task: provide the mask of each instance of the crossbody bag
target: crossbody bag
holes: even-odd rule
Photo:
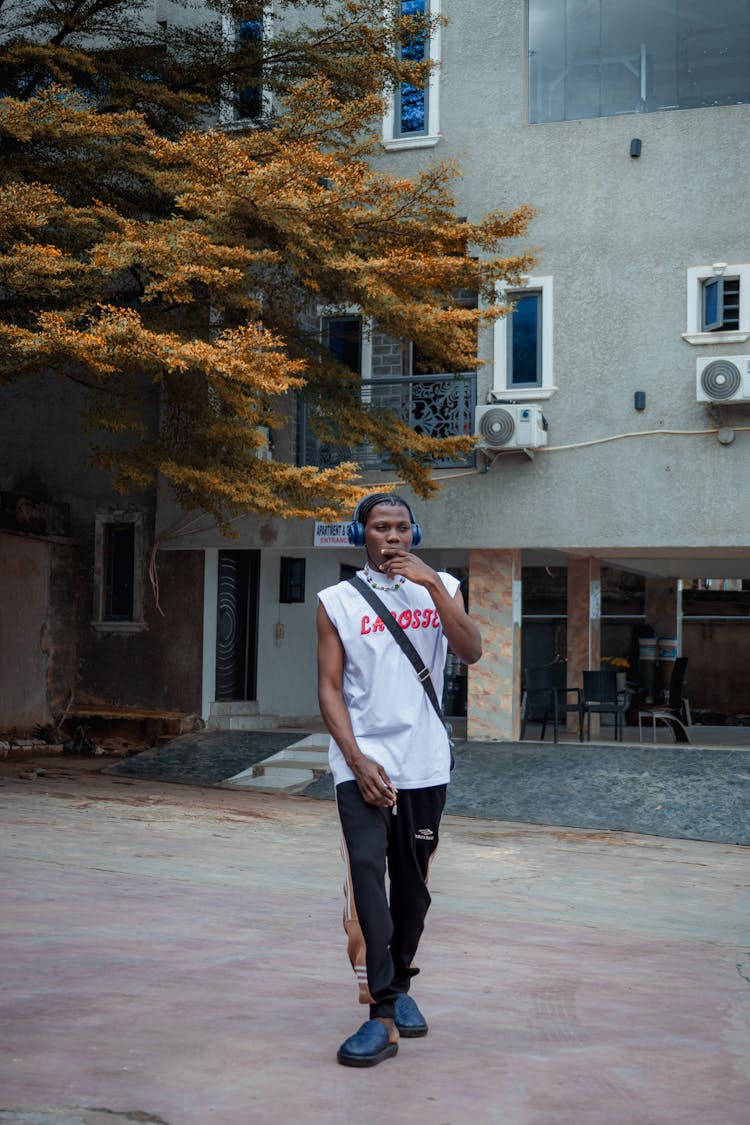
[[[433,708],[447,731],[450,746],[451,770],[454,765],[452,730],[451,726],[446,720],[433,685],[429,670],[405,632],[392,613],[371,587],[366,584],[357,574],[348,580],[357,589],[378,615],[414,668],[418,678]]]

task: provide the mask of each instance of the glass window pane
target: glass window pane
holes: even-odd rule
[[[263,25],[261,18],[239,21],[237,32],[239,46],[244,49],[247,54],[246,68],[254,72],[253,81],[242,85],[238,93],[238,113],[241,118],[253,119],[262,116],[262,71]]]
[[[529,37],[530,121],[535,122],[744,103],[750,102],[750,0],[632,0],[529,0]]]
[[[702,287],[703,305],[702,329],[707,332],[721,326],[721,301],[723,286],[723,280],[720,276],[705,280]]]
[[[517,300],[510,319],[509,328],[511,350],[510,363],[510,386],[540,384],[541,369],[540,356],[541,334],[540,316],[541,310],[541,294],[537,292],[520,295]]]
[[[399,132],[403,134],[422,133],[426,132],[426,92],[424,87],[417,87],[407,84],[402,84],[400,94]]]
[[[565,67],[565,5],[556,0],[529,0],[529,80],[530,98],[529,117],[531,122],[555,121],[564,119]]]
[[[409,83],[403,83],[397,93],[396,118],[397,133],[404,134],[425,133],[427,129],[427,84],[417,86]],[[422,30],[404,41],[401,48],[401,58],[417,63],[425,61],[429,56],[429,47],[428,38]],[[401,7],[404,16],[423,16],[428,12],[427,0],[403,0]]]
[[[361,374],[361,321],[357,318],[350,317],[346,318],[330,318],[327,322],[327,343],[329,350],[339,362],[357,374]]]
[[[601,40],[601,0],[566,0],[566,26],[565,30],[567,47],[564,81],[566,119],[588,118],[601,116],[601,99],[602,73],[610,63],[602,57]]]
[[[135,525],[131,522],[122,524],[107,524],[105,531],[105,604],[104,619],[110,621],[133,620],[134,600]]]
[[[689,108],[744,103],[750,101],[750,4],[745,0],[719,0],[715,3],[690,4],[685,0],[679,0],[676,32],[677,48],[676,57],[678,102],[681,108]]]

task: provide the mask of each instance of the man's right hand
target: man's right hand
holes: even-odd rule
[[[362,754],[350,765],[363,798],[367,803],[382,807],[393,807],[396,802],[397,792],[385,771],[381,766]]]

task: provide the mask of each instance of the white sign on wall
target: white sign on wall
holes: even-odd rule
[[[347,529],[349,525],[345,522],[330,524],[316,522],[314,533],[314,547],[346,547],[350,546]]]

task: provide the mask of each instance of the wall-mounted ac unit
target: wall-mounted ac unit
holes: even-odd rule
[[[731,356],[700,358],[696,361],[696,393],[698,402],[728,403],[733,402],[750,402],[750,356]]]
[[[497,450],[512,449],[531,449],[546,446],[548,441],[547,424],[539,405],[508,403],[503,405],[495,404],[475,407],[475,435],[479,437],[479,447]]]

